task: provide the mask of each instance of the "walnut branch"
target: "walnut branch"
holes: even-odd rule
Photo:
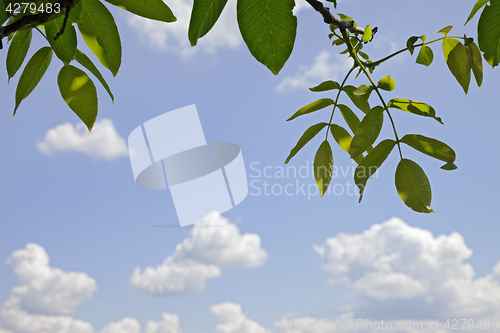
[[[36,26],[44,23],[48,21],[53,15],[58,14],[53,11],[51,13],[45,12],[34,15],[28,15],[24,16],[20,19],[11,24],[4,26],[0,26],[0,49],[4,48],[3,47],[2,42],[3,38],[7,36],[28,26]],[[62,26],[60,30],[54,39],[57,39],[64,31],[69,15],[69,9],[79,0],[60,0],[55,3],[59,3],[62,9],[66,8],[65,18]]]

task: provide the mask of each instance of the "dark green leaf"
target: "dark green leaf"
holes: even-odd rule
[[[361,51],[358,51],[358,53],[363,59],[368,60],[369,60],[369,56],[365,53]]]
[[[365,151],[374,143],[378,136],[381,130],[383,122],[383,115],[384,109],[380,106],[376,106],[368,112],[363,119],[356,130],[355,135],[352,141],[350,146],[349,153],[351,157],[355,157],[361,154]]]
[[[345,105],[341,104],[340,104],[336,107],[338,107],[342,114],[344,119],[349,127],[351,129],[352,133],[356,133],[356,131],[360,123],[359,119],[356,115],[350,108]]]
[[[477,11],[485,5],[489,0],[478,0],[475,4],[470,14],[467,19],[466,23],[463,25],[465,25],[473,18]]]
[[[163,1],[159,0],[105,0],[112,4],[128,11],[139,16],[154,20],[165,22],[174,22],[177,20],[176,18],[170,9]]]
[[[48,41],[57,57],[66,64],[67,64],[73,60],[75,56],[77,47],[77,40],[76,31],[74,27],[71,22],[67,22],[64,33],[55,40],[53,39],[56,35],[61,29],[64,20],[64,16],[62,15],[49,21],[45,24],[45,29],[47,36]]]
[[[0,0],[0,26],[7,20],[10,15],[6,10],[6,5],[4,1],[2,0]]]
[[[444,165],[440,167],[442,168],[440,169],[447,170],[453,170],[457,169],[457,167],[453,162],[449,162]]]
[[[190,20],[188,34],[191,46],[195,46],[197,44],[197,40],[205,35],[214,25],[218,19],[224,8],[228,0],[194,0],[194,2]]]
[[[359,187],[360,195],[359,202],[361,202],[364,192],[367,180],[374,174],[390,154],[396,143],[394,140],[386,139],[379,143],[361,162],[357,167],[354,174],[354,178],[355,184]]]
[[[391,91],[395,89],[396,87],[396,83],[394,79],[389,75],[390,76],[386,76],[380,79],[377,85],[378,88],[388,91]]]
[[[8,80],[14,76],[21,66],[27,54],[32,38],[32,33],[31,29],[25,29],[17,32],[14,36],[8,50],[6,60],[6,64],[8,76]]]
[[[289,118],[286,120],[288,121],[292,120],[302,115],[306,114],[311,113],[324,108],[333,104],[335,104],[333,100],[329,98],[322,98],[305,106],[300,109]]]
[[[334,81],[328,80],[330,81],[325,81],[320,84],[319,85],[309,89],[314,92],[319,92],[331,90],[336,89],[340,89],[340,84]]]
[[[479,88],[482,86],[483,74],[482,57],[479,49],[477,45],[473,42],[466,46],[466,49],[468,53],[472,58],[472,71],[474,74],[477,84]]]
[[[328,188],[332,178],[333,174],[333,169],[334,165],[333,156],[332,152],[331,147],[327,140],[324,140],[317,151],[314,160],[314,173],[316,182],[319,188],[321,197],[322,197]]]
[[[114,97],[107,83],[99,71],[92,62],[82,51],[78,50],[75,57],[75,60],[83,66],[93,74],[100,82],[108,93],[112,100],[114,101]]]
[[[489,5],[486,6],[481,14],[478,24],[478,42],[480,50],[481,50],[486,61],[493,67],[497,66],[500,62],[500,0],[491,0]]]
[[[370,26],[369,24],[365,27],[364,32],[362,38],[362,42],[368,42],[372,40],[372,31]]]
[[[15,95],[16,103],[14,113],[15,114],[22,100],[26,98],[34,89],[40,81],[47,69],[50,64],[52,57],[52,49],[49,47],[43,47],[37,51],[28,62],[23,71],[19,80]]]
[[[83,1],[86,1],[84,0],[77,0],[76,2],[71,8],[69,16],[69,20],[72,22],[77,23],[82,23],[81,16],[83,6],[82,5]]]
[[[91,131],[97,116],[98,102],[96,89],[92,81],[85,72],[71,65],[64,65],[60,71],[57,80],[60,92],[64,100],[74,112],[85,124],[90,132]]]
[[[418,115],[422,116],[431,117],[435,119],[443,125],[442,118],[436,117],[434,109],[430,106],[422,102],[415,101],[411,100],[398,98],[395,98],[390,100],[388,104],[387,104],[389,108],[395,108],[401,110]]]
[[[337,0],[327,0],[325,1],[332,2],[334,6],[335,9],[337,6]]]
[[[115,77],[120,67],[122,50],[120,38],[116,24],[113,17],[107,8],[99,0],[84,0],[82,6],[82,11],[81,15],[82,23],[78,23],[78,27],[86,44],[96,56],[103,66],[109,69]]]
[[[420,50],[416,60],[416,63],[423,65],[428,66],[432,63],[433,59],[433,52],[431,48],[427,46],[424,45]]]
[[[449,69],[454,76],[462,87],[465,93],[467,94],[471,76],[472,59],[469,58],[465,48],[462,43],[458,42],[449,53],[447,63]]]
[[[345,92],[354,104],[358,108],[365,113],[366,113],[370,110],[370,106],[367,100],[369,96],[362,96],[354,95],[354,93],[353,93],[357,88],[351,85],[346,85],[348,86],[344,86],[342,90]]]
[[[451,163],[455,161],[456,155],[452,148],[440,141],[432,138],[426,137],[422,135],[412,134],[406,134],[400,141],[421,152],[425,154],[445,162]]]
[[[291,151],[285,162],[286,165],[290,160],[292,158],[313,138],[326,126],[328,125],[327,123],[324,122],[313,125],[306,130],[299,140],[296,145]]]
[[[416,163],[408,159],[402,159],[399,163],[395,175],[395,182],[397,191],[400,197],[408,207],[417,212],[428,213],[434,212],[430,207],[432,195],[429,181],[426,175],[420,166]]]
[[[266,66],[273,74],[277,75],[291,54],[295,40],[297,23],[296,17],[293,15],[292,10],[295,4],[293,0],[238,0],[237,5],[237,18],[240,31],[243,38],[252,55],[260,62]]]
[[[419,38],[418,36],[413,36],[408,39],[406,44],[409,51],[411,55],[413,55],[414,49],[414,45]]]

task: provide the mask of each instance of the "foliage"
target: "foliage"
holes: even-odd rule
[[[478,24],[477,44],[468,36],[450,36],[451,25],[439,30],[444,36],[428,41],[426,35],[409,37],[405,48],[374,62],[362,49],[364,44],[373,40],[377,28],[360,27],[349,17],[343,14],[333,15],[318,0],[305,0],[322,15],[326,23],[330,23],[332,45],[344,48],[340,53],[352,58],[355,62],[341,83],[329,80],[309,89],[314,92],[336,92],[335,98],[321,98],[301,108],[290,117],[288,121],[333,106],[329,121],[309,126],[285,160],[286,164],[309,142],[324,129],[326,135],[314,157],[314,175],[322,196],[328,189],[332,178],[334,163],[332,148],[328,140],[330,133],[339,147],[357,163],[354,178],[362,200],[367,182],[397,146],[400,161],[395,172],[395,184],[399,195],[406,205],[416,212],[432,213],[430,183],[422,168],[415,162],[403,157],[402,143],[411,148],[446,163],[441,168],[445,170],[456,169],[454,151],[443,142],[417,134],[407,134],[399,138],[391,113],[391,109],[408,112],[415,115],[433,118],[442,124],[434,109],[429,104],[396,96],[386,102],[381,91],[394,91],[397,82],[389,75],[382,76],[376,84],[372,77],[377,66],[406,51],[412,55],[418,49],[415,59],[416,64],[428,66],[434,61],[434,52],[430,45],[441,41],[444,58],[449,70],[467,95],[472,75],[480,88],[483,78],[483,58],[494,68],[500,63],[500,0],[477,0],[465,24],[482,9]],[[78,49],[77,32],[101,64],[116,77],[121,63],[121,45],[118,29],[111,13],[100,0],[0,0],[0,25],[0,43],[7,35],[10,42],[6,62],[9,81],[20,70],[29,50],[34,29],[47,40],[48,45],[35,52],[22,71],[16,88],[14,114],[40,81],[51,63],[53,53],[62,63],[57,82],[62,97],[71,109],[86,125],[90,132],[97,117],[97,92],[89,73],[99,80],[113,101],[113,94],[100,72],[88,56]],[[292,12],[295,0],[237,0],[237,20],[241,34],[251,54],[274,74],[278,74],[292,52],[298,23]],[[213,28],[225,7],[227,0],[194,0],[187,37],[193,46]],[[106,2],[143,17],[164,22],[176,22],[174,14],[162,0],[106,0]],[[387,117],[394,134],[394,139],[385,139],[377,143],[384,121]],[[366,78],[366,83],[357,86],[346,85],[347,80],[355,70]],[[340,95],[345,96],[361,111],[361,119],[350,107],[340,103]],[[347,124],[348,129],[333,123],[336,109]],[[369,100],[373,92],[380,104],[371,107]],[[328,0],[337,8],[337,0]]]

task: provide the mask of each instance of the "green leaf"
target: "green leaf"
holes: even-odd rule
[[[6,60],[6,64],[8,76],[8,80],[14,76],[21,66],[27,54],[32,38],[32,33],[31,29],[25,29],[17,32],[14,36],[8,50]]]
[[[332,178],[333,174],[333,168],[334,164],[332,151],[329,142],[326,140],[324,140],[317,151],[314,160],[314,174],[316,182],[319,188],[321,197],[322,197],[328,188]]]
[[[188,36],[192,47],[197,44],[197,40],[202,37],[211,30],[214,25],[218,19],[224,8],[228,0],[194,0],[194,2],[189,25]]]
[[[464,26],[473,18],[477,11],[485,5],[489,0],[478,0],[475,4],[470,14],[467,19],[466,24],[465,22]]]
[[[1,25],[8,19],[10,14],[6,11],[6,5],[4,1],[2,0],[0,0],[0,25]]]
[[[446,37],[447,35],[452,28],[452,26],[445,26],[447,27],[443,28],[440,30],[434,33],[443,33]]]
[[[457,167],[453,162],[449,162],[444,165],[440,167],[441,169],[446,170],[453,170],[457,169]]]
[[[82,5],[82,4],[84,0],[76,0],[76,1],[71,8],[69,16],[69,20],[72,22],[77,23],[82,23],[81,15],[83,6]]]
[[[472,58],[472,71],[475,77],[478,86],[480,89],[482,85],[483,75],[482,57],[479,49],[477,45],[473,42],[467,45],[466,44],[466,49],[468,56]]]
[[[416,60],[416,63],[426,66],[428,66],[432,63],[433,59],[433,52],[431,48],[427,46],[424,45],[420,50]]]
[[[332,2],[334,6],[335,9],[337,6],[337,0],[327,0],[325,1]]]
[[[289,118],[286,120],[288,121],[292,120],[302,115],[311,113],[324,108],[333,104],[335,104],[333,100],[329,98],[322,98],[305,106],[300,109]]]
[[[328,80],[330,81],[325,81],[320,84],[319,85],[308,89],[314,92],[319,92],[331,90],[336,89],[340,89],[341,87],[339,83],[334,81]]]
[[[356,131],[360,123],[359,119],[356,115],[350,108],[345,105],[341,104],[337,105],[337,106],[341,112],[342,115],[347,124],[353,133],[356,133]]]
[[[493,67],[497,66],[500,62],[500,0],[491,0],[490,5],[486,6],[481,14],[478,24],[478,42],[480,50],[481,50],[486,61]]]
[[[369,23],[365,28],[364,31],[362,38],[362,42],[368,42],[372,40],[372,31]]]
[[[366,113],[370,111],[370,106],[367,100],[369,96],[363,96],[355,95],[354,92],[357,88],[351,85],[346,85],[348,86],[344,86],[342,90],[345,92],[357,108],[358,108],[365,113]]]
[[[368,60],[369,60],[369,56],[365,53],[361,51],[358,51],[358,53],[363,59]]]
[[[56,18],[45,23],[45,29],[47,36],[48,41],[57,57],[66,64],[69,64],[74,58],[76,53],[77,45],[77,40],[76,31],[73,25],[68,21],[66,25],[64,33],[55,40],[53,39],[60,30],[63,24],[64,16],[60,16]]]
[[[454,162],[456,158],[456,155],[452,148],[440,141],[432,138],[426,137],[422,135],[412,134],[406,134],[400,141],[421,152],[432,157],[448,163]]]
[[[355,184],[359,187],[360,195],[359,202],[361,202],[364,192],[367,180],[374,174],[390,154],[396,143],[394,140],[387,139],[380,142],[361,162],[357,167],[354,174],[354,178]]]
[[[415,101],[411,100],[398,98],[395,98],[390,100],[388,104],[387,104],[389,108],[394,108],[408,112],[414,114],[422,116],[431,117],[435,119],[443,125],[442,118],[436,117],[434,109],[430,106],[422,102]]]
[[[370,95],[374,88],[370,85],[364,84],[360,86],[353,91],[352,94],[359,97],[360,99],[364,100],[368,100],[370,96]]]
[[[331,124],[330,129],[331,132],[335,140],[338,144],[340,148],[346,152],[348,152],[352,139],[351,135],[347,132],[347,130],[340,126],[335,124]]]
[[[126,10],[130,12],[139,16],[154,20],[165,22],[174,22],[177,20],[176,18],[170,9],[163,1],[159,0],[105,0],[108,2],[116,6]]]
[[[299,140],[296,145],[291,151],[285,162],[285,165],[313,138],[326,126],[328,125],[327,123],[323,122],[313,125],[306,130]]]
[[[30,59],[25,67],[17,85],[15,97],[16,103],[14,111],[14,116],[18,108],[23,99],[25,99],[34,89],[40,81],[47,69],[50,64],[52,57],[52,49],[49,47],[42,47]]]
[[[413,36],[408,39],[406,44],[409,51],[411,55],[413,55],[414,49],[414,45],[419,38],[418,36]]]
[[[469,59],[468,55],[464,46],[462,43],[458,42],[449,53],[448,56],[447,65],[451,72],[462,87],[465,93],[467,94],[471,76],[472,59]]]
[[[430,207],[432,195],[429,181],[426,175],[420,166],[416,163],[408,159],[402,159],[398,164],[395,175],[395,183],[397,191],[400,197],[408,207],[417,212],[428,213],[433,213],[434,211]]]
[[[453,39],[445,38],[442,43],[443,53],[445,61],[446,63],[448,60],[449,54],[454,47],[458,44],[461,43],[457,40]]]
[[[75,60],[83,66],[93,74],[100,82],[108,93],[113,102],[114,101],[114,97],[107,83],[99,71],[92,62],[82,51],[78,50],[75,57]]]
[[[351,157],[355,157],[361,154],[365,151],[374,143],[378,136],[381,130],[383,122],[383,115],[384,109],[380,106],[374,106],[365,116],[359,125],[356,131],[353,139],[350,146],[349,153]]]
[[[92,81],[85,72],[71,65],[66,65],[61,68],[58,76],[57,81],[61,95],[66,103],[85,124],[89,130],[89,133],[91,131],[97,116],[98,102],[96,89]]]
[[[396,83],[394,79],[389,75],[390,76],[386,76],[380,79],[377,85],[378,88],[388,91],[391,91],[395,89],[396,87]]]
[[[117,27],[113,17],[107,8],[99,0],[84,0],[82,6],[82,14],[81,12],[82,23],[78,23],[78,27],[85,42],[104,67],[108,68],[115,77],[120,67],[122,50],[121,43]]]
[[[237,18],[240,31],[243,39],[252,55],[260,62],[266,66],[273,74],[277,75],[291,54],[295,40],[297,23],[296,17],[293,15],[292,10],[295,4],[293,0],[238,0],[237,5]]]

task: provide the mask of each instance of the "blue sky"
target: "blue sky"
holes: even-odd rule
[[[332,180],[346,190],[342,195],[307,197],[307,188],[314,183],[313,176],[281,178],[274,176],[306,127],[329,119],[329,111],[320,111],[289,122],[284,121],[302,106],[332,93],[314,93],[306,89],[328,79],[340,81],[349,65],[329,43],[328,28],[317,13],[300,2],[297,38],[292,55],[277,77],[252,58],[237,31],[234,1],[230,0],[217,26],[193,50],[186,41],[190,3],[178,0],[168,3],[179,19],[175,24],[161,24],[136,18],[110,6],[121,33],[123,52],[122,66],[116,78],[102,68],[116,99],[113,104],[98,82],[99,116],[92,136],[83,136],[78,119],[62,101],[55,82],[61,63],[55,58],[41,82],[12,118],[17,75],[8,85],[6,71],[0,71],[2,107],[0,129],[2,162],[0,169],[0,332],[154,333],[191,332],[243,333],[282,332],[413,332],[407,329],[331,329],[350,320],[369,320],[373,322],[422,323],[422,332],[446,332],[446,319],[500,320],[500,228],[497,208],[499,177],[496,139],[499,98],[498,73],[485,65],[483,89],[478,90],[473,81],[467,97],[446,67],[439,43],[433,45],[435,62],[428,68],[414,63],[415,57],[405,53],[374,71],[375,80],[390,74],[398,83],[395,91],[383,94],[387,99],[398,97],[422,101],[432,105],[445,124],[401,112],[392,112],[399,134],[420,133],[446,142],[457,152],[457,171],[441,171],[441,163],[406,147],[402,154],[422,165],[432,185],[434,215],[411,212],[398,197],[394,184],[394,173],[398,160],[395,150],[369,183],[361,205],[357,196],[346,192],[353,165],[345,152],[332,143],[335,163],[340,175]],[[168,228],[155,226],[179,224],[169,191],[144,190],[134,184],[125,140],[133,129],[155,116],[191,104],[196,104],[207,141],[229,141],[241,146],[249,181],[259,188],[266,181],[277,189],[298,182],[305,187],[306,195],[255,195],[257,190],[250,185],[248,197],[241,204],[216,219],[225,227]],[[404,46],[409,36],[425,34],[432,39],[432,32],[453,24],[452,35],[476,36],[477,17],[462,28],[473,1],[379,2],[352,0],[339,2],[338,11],[352,16],[361,25],[379,26],[375,41],[364,48],[376,60]],[[288,164],[297,168],[309,166],[322,139],[316,137]],[[41,37],[35,34],[29,55],[44,45]],[[387,119],[379,140],[393,137]],[[429,322],[439,320],[438,329],[427,329]],[[171,282],[178,283],[169,292],[161,288]],[[259,175],[267,165],[272,177]],[[355,85],[366,83],[361,77],[348,83]],[[320,328],[322,319],[330,322],[330,328]],[[0,62],[5,62],[6,48],[0,52]]]

